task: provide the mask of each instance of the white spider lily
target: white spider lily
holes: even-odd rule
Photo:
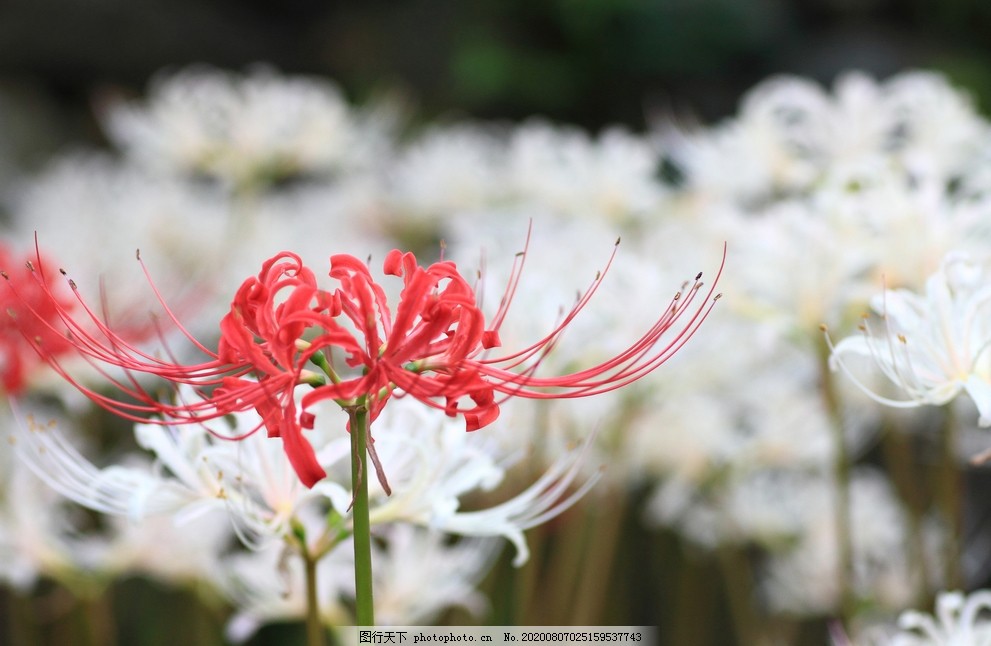
[[[224,557],[221,566],[222,574],[217,580],[222,592],[236,609],[226,627],[225,633],[230,642],[239,643],[246,641],[263,625],[276,622],[302,620],[306,615],[306,582],[303,559],[293,558],[294,552],[287,544],[271,542],[257,550],[238,552]],[[318,606],[322,622],[326,625],[346,625],[352,621],[343,600],[354,597],[353,548],[349,539],[338,544],[317,562],[316,581]],[[323,519],[305,512],[299,520],[308,532],[316,530]]]
[[[405,522],[464,536],[503,536],[514,544],[517,552],[514,564],[519,566],[527,561],[529,554],[523,532],[560,514],[587,493],[598,479],[598,473],[580,484],[586,445],[562,455],[540,478],[524,491],[509,500],[490,508],[476,511],[462,511],[460,498],[472,491],[491,491],[502,482],[506,471],[521,454],[519,450],[493,442],[498,433],[465,433],[463,423],[410,398],[399,397],[391,401],[371,426],[376,449],[394,492],[388,497],[374,478],[369,480],[370,522],[374,525],[396,522]],[[350,489],[332,476],[314,487],[328,496],[336,509],[343,514],[350,505]],[[317,453],[321,463],[350,460],[347,437]],[[330,467],[329,472],[347,475],[347,469]]]
[[[383,625],[428,625],[434,623],[442,611],[454,607],[461,607],[476,616],[487,608],[487,600],[475,587],[489,570],[499,552],[500,542],[493,539],[470,537],[452,543],[446,534],[404,524],[393,524],[376,533],[386,541],[386,549],[377,549],[373,552],[376,620]]]
[[[153,424],[137,424],[134,431],[139,445],[156,456],[153,465],[114,465],[101,469],[90,463],[52,424],[40,425],[29,416],[14,441],[18,452],[45,482],[71,500],[102,513],[127,516],[136,521],[157,514],[171,514],[179,524],[213,510],[226,509],[242,542],[255,549],[272,539],[287,536],[300,509],[309,502],[327,499],[343,517],[352,505],[349,478],[350,440],[344,432],[344,416],[319,415],[317,427],[310,432],[320,460],[331,475],[310,489],[304,487],[286,459],[280,442],[254,430],[261,424],[256,413],[249,411],[181,429]],[[376,449],[394,490],[388,497],[375,479],[370,479],[370,520],[376,525],[400,521],[469,536],[504,536],[517,547],[516,565],[521,565],[529,558],[523,532],[553,517],[570,507],[596,483],[596,475],[578,486],[584,451],[574,449],[560,458],[535,483],[514,498],[487,510],[462,512],[460,498],[472,491],[491,491],[503,481],[506,470],[522,453],[496,444],[489,435],[467,434],[460,422],[414,400],[399,397],[387,406],[373,426]],[[183,389],[179,396],[191,400],[198,395]]]
[[[96,467],[61,432],[58,424],[53,419],[41,424],[30,413],[16,425],[10,440],[15,452],[42,481],[67,498],[101,513],[126,516],[136,519],[152,514],[174,511],[196,498],[175,483],[160,477],[147,467],[125,466],[116,465],[103,469]]]
[[[903,632],[892,637],[890,646],[991,646],[991,622],[989,618],[991,611],[991,590],[980,590],[966,597],[961,592],[944,592],[937,597],[935,616],[915,611],[909,611],[902,614],[898,620],[899,627]]]
[[[881,330],[875,330],[866,317],[861,327],[862,334],[844,339],[832,347],[832,365],[843,369],[864,392],[877,401],[890,406],[908,408],[923,405],[942,405],[951,401],[962,391],[967,393],[975,403],[980,414],[980,426],[991,426],[991,290],[984,269],[960,253],[950,253],[944,259],[940,269],[928,279],[924,296],[905,290],[888,291],[872,300],[872,307],[880,316]],[[908,399],[893,399],[879,394],[853,375],[846,362],[847,354],[870,357],[884,375],[906,395]]]
[[[582,467],[583,451],[579,450],[569,453],[555,461],[545,473],[532,485],[515,497],[497,506],[477,511],[453,513],[436,524],[448,532],[469,536],[489,536],[502,535],[514,544],[517,553],[512,564],[520,568],[529,558],[529,552],[523,532],[550,520],[569,508],[586,494],[598,480],[599,474],[594,475],[576,488],[572,487]]]
[[[430,625],[444,610],[459,606],[476,615],[487,608],[487,599],[475,587],[488,571],[499,551],[497,542],[491,539],[468,538],[452,543],[448,535],[405,524],[396,524],[379,528],[375,535],[383,541],[373,543],[375,616],[379,625]],[[227,638],[236,643],[249,639],[261,626],[269,623],[302,619],[306,615],[305,580],[301,559],[288,558],[284,547],[273,544],[260,551],[238,553],[225,559],[222,589],[237,609],[227,626]],[[317,563],[317,593],[322,622],[329,626],[347,626],[355,620],[349,616],[346,601],[354,598],[353,555],[351,542],[347,540],[338,545]],[[307,524],[321,519],[309,518]]]
[[[281,442],[269,439],[263,432],[250,433],[260,424],[257,415],[251,412],[236,414],[199,426],[188,425],[182,429],[154,424],[135,425],[135,435],[139,445],[156,456],[153,465],[114,465],[100,469],[87,460],[52,423],[41,425],[29,415],[14,438],[15,449],[40,478],[67,498],[101,513],[126,516],[136,521],[158,514],[174,515],[179,525],[209,511],[226,509],[242,542],[253,547],[272,538],[284,536],[291,531],[290,522],[298,509],[309,500],[320,497],[319,489],[308,490],[299,481],[285,457]],[[190,392],[184,391],[185,398],[197,397]],[[222,438],[243,438],[236,441]]]
[[[13,459],[8,459],[8,454],[0,450],[0,583],[26,593],[43,577],[64,581],[74,580],[86,568],[79,556],[86,547],[86,539],[78,535],[65,508],[65,500],[51,489],[39,487],[37,481],[24,465]]]

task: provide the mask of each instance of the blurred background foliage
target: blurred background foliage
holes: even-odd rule
[[[311,73],[334,78],[357,100],[385,91],[400,91],[426,116],[449,115],[518,119],[535,114],[595,129],[612,122],[641,127],[654,112],[690,113],[710,122],[730,113],[742,92],[774,73],[797,73],[828,84],[839,71],[855,68],[883,77],[906,68],[936,69],[973,92],[983,107],[991,104],[991,69],[986,64],[991,46],[991,5],[977,0],[423,0],[353,2],[313,0],[6,0],[0,3],[0,79],[34,109],[60,110],[72,136],[99,134],[87,121],[89,103],[107,88],[139,92],[154,72],[200,62],[237,69],[262,60],[290,73]]]

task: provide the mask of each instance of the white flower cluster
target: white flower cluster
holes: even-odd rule
[[[842,601],[837,519],[847,490],[853,594],[864,604],[899,610],[937,569],[909,547],[918,525],[885,471],[862,464],[837,477],[837,460],[861,463],[890,419],[841,374],[832,371],[819,325],[828,324],[835,343],[833,364],[853,371],[874,399],[907,407],[946,403],[964,391],[986,420],[991,414],[986,262],[991,258],[991,178],[987,162],[991,129],[964,94],[933,73],[905,73],[881,82],[856,73],[840,77],[831,89],[800,78],[772,78],[745,96],[738,114],[715,126],[686,129],[659,122],[646,136],[615,127],[596,135],[551,123],[430,125],[402,139],[387,109],[357,110],[327,81],[284,77],[267,68],[236,74],[197,68],[155,80],[146,98],[112,106],[102,115],[109,137],[122,155],[69,155],[23,186],[15,198],[10,234],[26,241],[32,233],[78,275],[84,269],[113,282],[111,313],[136,301],[145,277],[130,263],[138,246],[164,294],[185,294],[184,321],[194,333],[214,334],[223,298],[272,253],[288,247],[321,267],[331,252],[377,257],[396,244],[442,251],[468,274],[478,268],[484,310],[497,308],[514,258],[531,231],[523,277],[500,333],[507,347],[522,347],[550,331],[618,250],[598,294],[539,367],[550,375],[611,356],[650,325],[684,280],[701,268],[709,281],[728,243],[720,307],[669,365],[635,387],[597,398],[542,406],[506,404],[498,427],[470,435],[438,414],[397,397],[377,421],[372,434],[395,493],[387,498],[372,480],[372,519],[380,531],[376,567],[380,615],[404,624],[430,620],[451,604],[481,610],[484,601],[471,590],[493,560],[492,536],[511,540],[519,562],[528,556],[523,531],[562,511],[601,477],[613,496],[638,486],[651,492],[645,508],[636,511],[648,526],[667,526],[697,548],[761,550],[754,588],[768,614],[818,616],[836,613]],[[259,420],[241,414],[201,429],[138,425],[134,437],[154,461],[93,466],[68,439],[74,424],[21,429],[14,445],[64,497],[142,524],[119,526],[110,549],[89,548],[89,568],[153,572],[171,557],[151,536],[189,553],[216,554],[231,530],[258,550],[228,555],[194,571],[233,600],[239,610],[229,634],[243,638],[263,622],[302,614],[300,563],[282,558],[301,527],[312,546],[331,541],[350,504],[344,422],[324,414],[308,436],[331,477],[307,491],[286,465],[281,446],[258,433],[234,443],[216,437],[247,434]],[[40,528],[57,517],[52,504],[28,519],[16,468],[4,486],[0,550],[25,550],[21,569],[0,565],[0,574],[12,581],[29,581],[31,573],[78,566],[70,533]],[[340,622],[353,588],[335,573],[351,567],[339,542],[321,561],[321,606],[328,622]],[[525,453],[545,474],[509,500],[486,509],[467,508],[470,496],[488,497]],[[856,360],[876,361],[888,385]],[[934,521],[933,541],[953,531]],[[48,536],[18,546],[15,536]],[[202,545],[183,547],[192,534]]]
[[[312,78],[286,78],[270,68],[259,67],[242,76],[208,68],[193,68],[153,81],[147,101],[114,104],[105,114],[104,125],[112,141],[137,163],[153,170],[184,174],[202,174],[239,186],[275,181],[296,175],[325,174],[370,163],[374,144],[385,139],[372,128],[368,118],[354,112],[338,88],[329,81]]]
[[[350,439],[342,431],[347,420],[330,408],[309,437],[331,476],[310,488],[303,486],[285,458],[282,444],[255,430],[262,422],[256,413],[235,414],[197,427],[182,428],[142,423],[135,427],[136,444],[155,456],[153,462],[116,463],[100,469],[83,456],[55,421],[40,423],[28,415],[8,438],[14,454],[56,493],[89,509],[123,518],[111,543],[95,547],[90,566],[99,573],[135,571],[169,580],[200,579],[226,590],[229,577],[250,568],[257,583],[241,580],[236,589],[243,595],[253,585],[262,590],[273,586],[257,580],[274,551],[286,550],[301,525],[308,527],[306,541],[312,551],[336,542],[335,533],[348,530],[350,504]],[[411,576],[406,558],[389,549],[378,557],[379,598],[392,623],[414,624],[453,604],[475,609],[485,605],[474,596],[465,594],[486,571],[497,551],[492,537],[505,537],[517,547],[516,565],[523,565],[529,557],[523,532],[566,510],[595,484],[595,478],[580,479],[581,450],[564,454],[530,487],[499,504],[478,510],[464,509],[461,499],[469,493],[495,491],[525,451],[490,434],[465,434],[463,424],[413,400],[398,397],[375,422],[375,447],[395,493],[390,496],[372,483],[370,517],[374,531],[407,551],[415,549],[423,571]],[[232,534],[251,550],[228,563],[223,554]],[[47,517],[41,514],[25,522],[12,519],[10,532],[25,536]],[[345,583],[325,592],[337,606],[354,590]],[[193,553],[182,572],[170,564],[176,551]],[[445,562],[459,554],[454,567],[427,566],[431,559]],[[285,607],[279,617],[303,616],[304,607],[297,602],[295,616]],[[451,535],[470,537],[452,547],[442,537]],[[431,597],[419,593],[411,581],[435,591]],[[244,626],[250,611],[243,607],[237,623]],[[11,512],[22,509],[20,500],[9,500]],[[329,513],[342,520],[320,526]],[[50,538],[37,542],[34,549],[53,543]],[[182,397],[198,396],[187,390]],[[52,548],[56,554],[69,548]]]
[[[902,395],[884,394],[878,381],[852,355],[872,356],[908,395],[904,406],[945,402],[964,390],[982,407],[987,405],[983,374],[988,337],[979,274],[957,254],[991,257],[987,232],[988,192],[975,170],[990,140],[989,127],[964,96],[934,74],[907,73],[879,83],[859,73],[840,77],[831,91],[807,80],[783,77],[764,82],[745,97],[738,115],[713,128],[686,130],[658,124],[658,137],[682,175],[682,213],[697,230],[729,239],[730,267],[723,291],[730,295],[725,313],[709,327],[709,342],[689,349],[689,367],[671,375],[675,391],[696,405],[662,405],[651,430],[660,439],[653,452],[636,443],[636,456],[663,477],[647,512],[652,521],[674,527],[695,543],[710,547],[723,544],[760,545],[767,555],[758,582],[766,607],[773,613],[812,616],[838,613],[842,594],[837,588],[841,545],[838,514],[848,517],[849,593],[870,608],[897,609],[910,602],[924,580],[936,585],[939,569],[926,554],[955,531],[945,523],[919,519],[881,471],[836,482],[839,446],[845,463],[857,463],[876,442],[883,412],[858,395],[853,382],[831,371],[819,326],[848,331],[860,322],[865,334],[838,343],[834,360],[860,375],[860,388],[887,402]],[[685,383],[685,372],[701,365],[720,374]],[[879,318],[859,319],[872,302]],[[886,285],[887,296],[870,300]],[[910,294],[926,286],[925,298]],[[932,529],[919,536],[921,523]]]
[[[876,627],[866,631],[858,642],[866,646],[983,646],[991,643],[991,591],[980,590],[967,595],[958,591],[940,593],[936,600],[935,611],[932,615],[914,610],[903,612],[897,621],[897,627]]]

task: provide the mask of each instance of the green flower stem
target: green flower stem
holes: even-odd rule
[[[923,514],[927,504],[925,496],[925,483],[918,481],[918,467],[912,456],[912,447],[908,437],[886,423],[882,430],[882,447],[885,463],[900,494],[901,504],[906,513],[909,526],[908,547],[910,561],[918,571],[915,580],[914,607],[927,604],[926,597],[931,586],[929,573],[925,556],[925,548],[923,540]]]
[[[945,545],[945,570],[944,574],[946,589],[954,590],[963,588],[963,579],[960,566],[961,556],[962,510],[962,489],[960,480],[961,476],[956,457],[956,423],[951,406],[944,406],[944,421],[940,437],[940,458],[937,487],[938,504],[947,530]]]
[[[318,557],[314,556],[304,545],[302,552],[305,569],[306,601],[307,610],[306,621],[307,646],[325,646],[324,632],[320,616],[317,592],[317,569]]]
[[[721,545],[716,552],[723,577],[733,629],[739,644],[757,645],[765,643],[760,628],[753,597],[754,586],[753,575],[747,554],[743,548],[732,545]]]
[[[10,643],[26,646],[43,646],[44,642],[42,638],[40,627],[41,623],[38,600],[33,596],[18,593],[8,587],[4,592],[9,610],[5,615],[9,619],[9,624],[0,637],[9,637]]]
[[[712,566],[711,562],[703,562],[687,554],[683,544],[672,538],[665,551],[670,560],[677,563],[676,577],[674,586],[675,593],[671,601],[664,600],[664,596],[658,595],[657,617],[669,616],[671,624],[671,644],[712,644],[719,643],[713,632],[718,629],[717,623],[711,619],[719,612],[717,607],[718,595],[713,594],[713,581],[718,579],[719,573]],[[669,602],[674,609],[668,607]]]
[[[829,350],[824,341],[819,344],[819,369],[823,400],[828,415],[833,438],[833,448],[835,453],[833,467],[836,491],[835,519],[839,558],[837,577],[840,597],[840,612],[844,625],[853,618],[856,603],[852,579],[854,567],[851,520],[850,485],[851,473],[850,459],[847,453],[842,416],[842,409],[829,366]]]
[[[528,535],[528,541],[530,552],[530,561],[522,568],[513,568],[513,590],[509,593],[514,604],[514,625],[539,625],[545,613],[543,606],[537,601],[541,597],[540,590],[540,580],[543,569],[543,562],[551,548],[551,542],[546,525],[542,525],[531,529]]]
[[[356,615],[356,626],[374,626],[374,613],[372,579],[371,545],[368,492],[367,453],[368,416],[367,409],[362,405],[349,408],[352,461],[352,521],[355,563]]]
[[[309,541],[303,524],[294,518],[291,525],[292,529],[292,540],[288,541],[294,546],[303,561],[306,605],[306,622],[307,646],[325,646],[325,637],[321,623],[317,590],[317,564],[322,555],[310,549]]]
[[[545,623],[551,625],[568,625],[571,611],[575,608],[577,591],[583,578],[587,575],[584,558],[588,554],[590,529],[585,526],[582,518],[576,513],[565,514],[556,519],[555,527],[545,535],[550,547],[544,562],[540,564],[542,570],[538,578],[541,586],[541,619],[535,623]],[[592,622],[578,622],[587,624]]]
[[[609,583],[615,576],[614,568],[624,525],[627,503],[627,491],[614,490],[608,493],[609,497],[586,503],[583,507],[583,522],[590,533],[589,542],[586,546],[583,562],[575,565],[584,568],[578,585],[575,603],[570,616],[571,625],[590,624],[597,625],[603,622],[606,605],[611,595]]]

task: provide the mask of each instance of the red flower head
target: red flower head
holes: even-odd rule
[[[555,329],[527,348],[499,357],[488,356],[499,344],[498,331],[518,284],[525,254],[519,254],[500,308],[487,326],[473,289],[449,260],[421,268],[412,254],[393,250],[385,258],[384,273],[403,278],[403,288],[393,314],[382,288],[372,277],[367,265],[351,255],[332,255],[329,275],[338,285],[334,292],[319,288],[314,274],[294,253],[282,252],[264,263],[259,274],[243,282],[220,325],[221,337],[216,353],[208,350],[180,328],[209,359],[187,366],[159,359],[128,343],[105,324],[80,300],[89,320],[75,321],[65,304],[55,299],[45,275],[36,271],[36,281],[69,330],[63,336],[91,361],[118,366],[128,371],[155,375],[177,384],[192,384],[207,396],[205,402],[165,404],[150,395],[133,379],[112,382],[137,403],[115,401],[72,381],[98,403],[128,418],[145,421],[147,412],[165,416],[163,423],[195,423],[237,411],[256,409],[269,436],[282,438],[288,458],[303,482],[309,487],[326,475],[302,431],[313,427],[314,415],[308,410],[316,403],[330,398],[343,407],[367,407],[372,421],[396,391],[465,419],[468,431],[484,427],[498,417],[500,403],[509,397],[552,399],[589,396],[622,387],[648,374],[669,358],[694,334],[717,298],[713,285],[703,294],[700,276],[666,305],[655,324],[627,349],[606,362],[569,375],[546,377],[536,375],[541,359],[600,286],[604,270]],[[69,378],[46,343],[35,343],[38,352]],[[298,404],[293,394],[300,383],[312,386]]]

